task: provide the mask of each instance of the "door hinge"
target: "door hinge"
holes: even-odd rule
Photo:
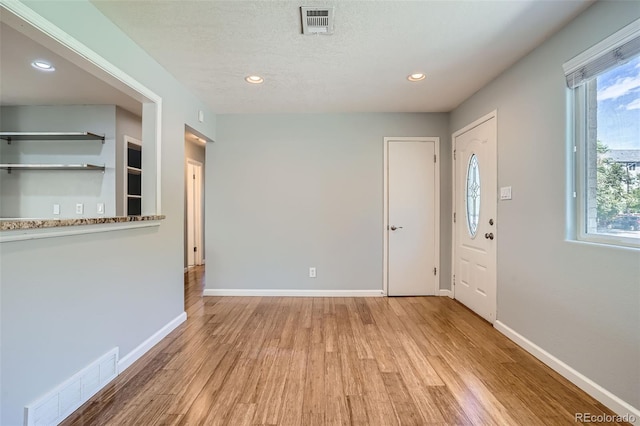
[[[193,250],[195,252],[197,252],[197,247],[194,247]]]
[[[437,155],[434,154],[434,163],[438,162],[437,161]]]
[[[433,270],[435,276],[436,274],[437,276],[437,269],[438,268],[434,267],[434,272]]]
[[[456,150],[453,151],[453,157],[455,161],[456,158]]]
[[[193,178],[195,181],[196,177],[195,174],[193,174]]]
[[[453,222],[456,223],[456,214],[454,211],[453,216]]]
[[[455,274],[453,274],[453,284],[455,287],[456,281]]]

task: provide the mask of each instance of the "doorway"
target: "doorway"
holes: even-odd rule
[[[439,270],[439,164],[438,159],[439,137],[398,137],[384,139],[384,236],[383,291],[390,296],[421,296],[438,294]]]
[[[497,283],[497,193],[497,112],[494,111],[453,134],[454,182],[453,207],[454,211],[453,238],[453,289],[455,298],[491,323],[495,322],[497,311],[496,303]]]
[[[193,266],[202,265],[203,261],[202,232],[203,234],[202,217],[202,169],[203,167],[202,163],[189,159],[187,162],[187,241],[188,267]]]
[[[204,177],[206,172],[205,155],[207,139],[187,126],[185,133],[185,190],[184,257],[185,273],[188,268],[205,264],[204,232],[205,223],[204,206]]]

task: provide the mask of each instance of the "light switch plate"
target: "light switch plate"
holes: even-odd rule
[[[59,215],[60,213],[60,205],[58,204],[53,204],[53,214],[55,215]]]
[[[105,204],[103,203],[97,203],[97,214],[104,214]]]
[[[77,203],[76,206],[76,214],[83,214],[84,207],[82,203]]]
[[[511,200],[512,198],[512,190],[511,186],[507,186],[509,187],[501,187],[500,190],[500,199],[503,200]]]

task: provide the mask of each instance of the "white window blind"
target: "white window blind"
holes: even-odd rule
[[[626,62],[640,53],[640,18],[616,33],[567,62],[563,66],[568,87],[573,89],[581,85],[602,73],[616,66]]]

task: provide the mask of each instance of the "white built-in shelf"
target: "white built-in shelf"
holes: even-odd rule
[[[7,170],[10,174],[12,170],[96,170],[105,172],[105,165],[81,164],[0,164],[0,169]]]
[[[13,141],[34,141],[47,140],[70,141],[82,141],[99,140],[104,144],[105,136],[89,132],[0,132],[0,138],[10,143]]]
[[[124,161],[126,167],[124,188],[125,200],[125,214],[128,216],[139,216],[142,212],[142,178],[143,174],[142,167],[142,142],[134,138],[125,135],[124,140],[125,154]]]

